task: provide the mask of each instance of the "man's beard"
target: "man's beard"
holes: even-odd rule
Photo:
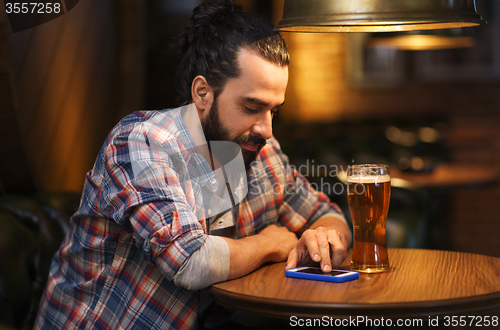
[[[201,122],[202,128],[207,142],[214,141],[230,141],[236,143],[239,147],[241,143],[246,143],[260,146],[256,151],[251,151],[241,147],[245,167],[247,171],[249,170],[253,161],[255,161],[260,151],[266,145],[266,140],[256,135],[244,134],[231,141],[228,130],[221,122],[218,106],[217,97],[216,97],[209,112],[208,117]],[[226,158],[221,162],[226,163],[235,157],[240,148],[237,150],[225,150],[225,155],[222,155],[222,158]]]

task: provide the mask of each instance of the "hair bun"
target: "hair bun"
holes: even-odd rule
[[[215,21],[222,21],[229,15],[235,11],[239,7],[235,5],[233,0],[204,0],[199,6],[194,9],[192,18],[193,24],[195,28],[200,27],[206,27],[209,23],[213,23]]]

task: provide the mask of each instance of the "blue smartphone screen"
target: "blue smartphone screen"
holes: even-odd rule
[[[316,274],[326,276],[335,276],[342,275],[346,273],[345,271],[334,270],[328,273],[323,272],[320,268],[316,268],[310,267],[312,268],[306,268],[298,270],[296,271],[300,273]]]
[[[340,283],[357,279],[359,278],[359,273],[353,271],[333,270],[328,273],[324,273],[320,268],[314,267],[299,267],[291,269],[285,271],[286,276],[292,278],[306,279],[311,280],[333,282]]]

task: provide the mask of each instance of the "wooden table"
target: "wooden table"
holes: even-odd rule
[[[285,277],[285,263],[269,264],[244,277],[214,285],[209,290],[215,301],[224,306],[234,309],[266,316],[285,318],[293,316],[300,317],[319,318],[326,316],[337,318],[346,318],[359,316],[392,318],[413,317],[423,317],[426,321],[429,316],[442,315],[495,315],[500,318],[500,258],[465,253],[431,250],[405,249],[389,249],[389,260],[392,268],[390,272],[375,274],[360,274],[360,279],[344,283],[331,283],[288,278]],[[341,268],[348,269],[350,254]]]

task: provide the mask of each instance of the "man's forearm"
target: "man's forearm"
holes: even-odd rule
[[[298,241],[295,233],[291,232],[285,227],[279,227],[272,225],[267,227],[258,234],[240,239],[233,239],[222,237],[228,245],[230,252],[230,265],[229,269],[228,280],[243,276],[253,271],[266,262],[278,262],[286,260],[290,251],[294,248]],[[333,216],[325,215],[312,224],[309,229],[314,229],[319,227],[323,227],[327,230],[333,229],[345,235],[350,246],[352,238],[351,231],[344,220]]]
[[[218,282],[243,276],[256,269],[264,263],[274,261],[281,261],[285,260],[287,251],[282,248],[288,245],[290,251],[297,240],[295,234],[288,231],[286,228],[273,225],[266,228],[259,234],[240,239],[232,239],[225,237],[208,235],[206,240],[202,247],[191,255],[182,266],[174,277],[174,283],[179,286],[192,290],[198,290]]]
[[[285,261],[289,253],[295,246],[298,240],[295,233],[291,232],[285,227],[279,227],[275,225],[271,225],[262,230],[259,234],[239,239],[232,239],[224,237],[229,247],[230,253],[230,265],[228,279],[232,279],[246,275],[256,269],[264,263],[269,262],[276,262]]]

